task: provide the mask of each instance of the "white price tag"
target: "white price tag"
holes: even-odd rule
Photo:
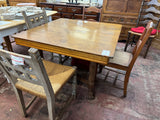
[[[11,56],[12,64],[15,65],[24,65],[24,58],[19,57],[12,55]]]
[[[110,55],[110,51],[106,50],[103,50],[102,53],[103,56],[109,56]]]

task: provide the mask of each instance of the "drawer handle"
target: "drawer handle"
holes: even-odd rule
[[[122,18],[119,20],[122,22],[125,20]]]
[[[77,11],[75,10],[77,9],[72,9],[73,12]]]
[[[59,8],[57,9],[61,11],[62,9],[63,8]]]

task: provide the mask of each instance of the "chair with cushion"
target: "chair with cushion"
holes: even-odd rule
[[[156,0],[152,0],[149,2],[148,2],[144,0],[142,2],[142,3],[141,7],[137,21],[136,28],[131,28],[130,32],[129,30],[128,33],[128,39],[127,39],[124,51],[126,51],[129,44],[134,45],[132,44],[136,43],[136,37],[137,37],[141,36],[145,28],[145,26],[149,20],[152,20],[154,24],[153,25],[154,28],[149,37],[148,42],[147,40],[147,44],[146,48],[147,46],[144,56],[144,58],[146,58],[148,51],[151,45],[152,41],[156,36],[156,35],[158,32],[158,30],[156,30],[159,24],[160,18],[160,10],[158,8],[160,7],[160,3]]]
[[[21,109],[24,116],[26,116],[26,111],[31,104],[30,103],[27,107],[25,104],[25,97],[23,97],[22,91],[29,93],[36,96],[47,100],[48,111],[49,117],[50,120],[54,120],[58,117],[55,114],[55,98],[62,87],[66,84],[68,80],[72,78],[73,81],[72,86],[72,90],[71,97],[69,97],[69,101],[71,101],[71,99],[75,98],[76,94],[76,68],[74,67],[61,65],[48,61],[41,59],[40,55],[37,49],[33,48],[31,48],[27,51],[29,52],[29,56],[19,54],[0,49],[0,68],[10,81],[16,94],[18,103]],[[33,101],[29,102],[33,104]]]
[[[148,39],[150,35],[152,30],[153,22],[150,21],[147,25],[147,27],[146,28],[137,42],[136,46],[134,48],[132,53],[129,53],[124,51],[120,51],[116,50],[115,53],[114,57],[109,59],[109,61],[106,67],[104,67],[110,71],[113,71],[119,74],[123,74],[125,75],[124,84],[124,88],[123,90],[124,94],[124,98],[127,94],[127,88],[129,80],[129,77],[134,64],[142,49]],[[108,74],[107,72],[105,79],[107,78]],[[117,77],[116,78],[114,82],[115,85],[117,78]]]
[[[86,8],[84,5],[83,10],[82,20],[95,21],[99,21],[100,19],[101,13],[101,9],[100,9],[96,7],[92,7],[94,6]]]

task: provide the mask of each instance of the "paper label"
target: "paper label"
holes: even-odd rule
[[[103,50],[102,53],[103,56],[109,56],[110,55],[110,51],[106,50]]]
[[[19,57],[12,55],[11,56],[12,64],[15,65],[24,65],[24,58]]]

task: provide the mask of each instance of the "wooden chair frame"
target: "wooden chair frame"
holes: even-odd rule
[[[139,15],[137,21],[136,27],[140,26],[138,25],[143,25],[143,26],[147,24],[150,20],[155,21],[157,22],[152,24],[154,25],[153,26],[156,30],[158,26],[160,21],[160,18],[155,15],[159,15],[160,17],[160,10],[159,10],[154,7],[153,6],[153,5],[158,6],[160,7],[160,3],[158,2],[156,1],[158,0],[152,0],[149,2],[145,2],[147,1],[143,0],[141,6],[139,13]],[[136,36],[140,36],[143,34],[134,32],[131,31],[128,31],[128,36],[124,50],[125,51],[126,51],[129,44],[131,44],[131,46],[136,42],[135,39]],[[152,40],[157,36],[155,35],[150,35],[148,40],[147,42],[147,46],[144,56],[145,59],[147,55],[147,54],[152,43]],[[146,7],[144,10],[144,6],[152,6],[150,7],[146,9]],[[132,37],[130,36],[133,35]]]
[[[97,16],[97,20],[98,22],[100,19],[102,9],[96,8],[98,7],[92,7],[94,6],[86,8],[84,5],[83,10],[82,20],[96,21],[96,20],[92,19],[86,19],[85,15],[87,14],[85,13],[91,13],[89,14],[94,13],[95,14],[96,12]],[[98,16],[98,14],[99,14],[99,15]]]
[[[55,112],[55,96],[56,96],[58,91],[55,93],[52,86],[47,73],[45,69],[45,67],[43,63],[39,53],[37,49],[31,48],[28,50],[30,56],[22,55],[4,50],[0,50],[0,68],[10,81],[16,94],[18,103],[22,111],[24,117],[25,115],[26,117],[26,111],[32,102],[32,100],[28,106],[25,106],[23,95],[22,96],[22,91],[25,91],[30,93],[31,94],[47,99],[47,102],[49,117],[50,120],[55,120],[56,117]],[[21,86],[17,84],[19,80],[24,81],[27,83],[30,83],[34,85],[41,86],[43,90],[44,88],[45,95],[41,94],[42,93],[36,93],[35,91],[31,92],[27,91],[25,88],[19,87]],[[68,79],[73,76],[72,95],[74,97],[70,97],[70,99],[75,98],[76,94],[76,71],[75,73],[76,68],[74,67],[75,68],[71,68],[73,72],[72,73]],[[14,56],[22,58],[24,61],[24,65],[13,65],[12,60],[13,57],[16,57]],[[62,87],[64,83],[65,84],[64,82],[62,85]],[[32,89],[33,87],[29,88]],[[35,99],[36,98],[32,99],[35,100]],[[51,67],[53,66],[48,66]]]
[[[149,37],[153,27],[151,26],[153,26],[153,22],[151,20],[147,25],[147,26],[143,33],[139,39],[135,47],[134,48],[133,52],[131,53],[132,57],[132,58],[128,66],[126,66],[118,64],[119,61],[117,59],[117,63],[114,63],[110,62],[107,64],[107,68],[108,67],[119,69],[127,72],[125,74],[124,87],[124,97],[126,97],[127,93],[127,88],[129,80],[129,77],[134,64],[141,51],[143,47],[147,41]],[[124,74],[124,73],[119,72],[115,71],[120,74]],[[106,80],[107,75],[105,78]],[[124,53],[125,55],[125,52]],[[114,83],[115,85],[115,82]]]

